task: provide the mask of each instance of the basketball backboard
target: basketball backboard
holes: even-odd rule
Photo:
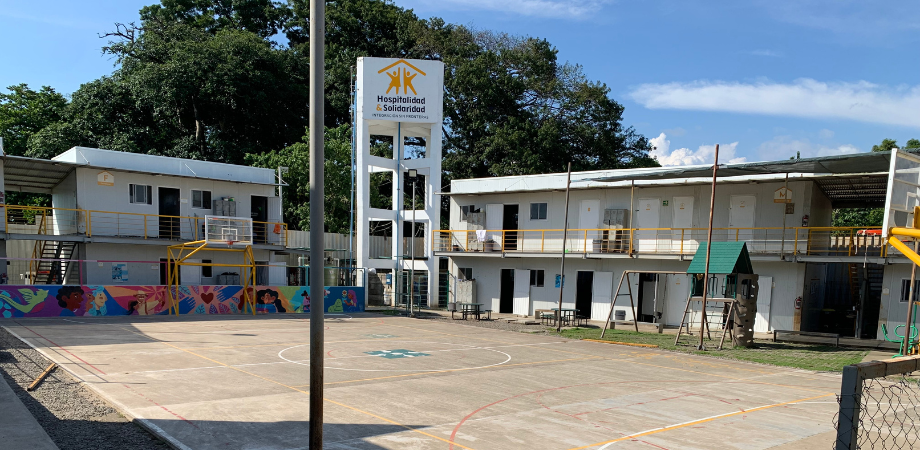
[[[251,218],[219,216],[210,216],[205,216],[205,241],[209,244],[222,244],[230,246],[235,245],[253,245],[253,222]]]
[[[913,228],[914,222],[914,206],[920,206],[920,157],[909,152],[893,149],[891,153],[890,167],[884,213],[883,234],[886,240],[889,236],[889,230],[893,227]]]

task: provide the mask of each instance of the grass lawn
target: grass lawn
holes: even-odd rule
[[[638,333],[633,331],[615,330],[608,330],[602,340],[632,343],[657,345],[660,349],[714,357],[791,367],[809,370],[840,372],[844,366],[861,362],[869,351],[856,349],[814,344],[782,343],[756,339],[754,348],[731,348],[730,339],[726,338],[725,348],[717,351],[718,341],[706,341],[707,347],[713,347],[705,351],[698,351],[695,346],[683,345],[674,345],[675,335],[651,333]],[[596,328],[575,328],[561,331],[560,335],[567,338],[580,339],[600,339],[601,330]],[[698,336],[682,337],[682,343],[697,342]]]

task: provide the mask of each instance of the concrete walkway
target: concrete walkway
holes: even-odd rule
[[[0,423],[0,435],[2,439],[4,448],[17,449],[50,450],[57,450],[58,448],[50,438],[45,431],[16,395],[5,379],[0,376],[0,409],[3,413],[3,419]]]

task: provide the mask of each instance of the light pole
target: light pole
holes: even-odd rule
[[[412,221],[410,227],[411,231],[410,234],[410,268],[409,291],[409,316],[413,318],[413,312],[412,305],[414,293],[414,270],[415,256],[414,252],[416,209],[416,189],[418,173],[417,174],[417,169],[409,169],[407,175],[407,181],[412,182]]]

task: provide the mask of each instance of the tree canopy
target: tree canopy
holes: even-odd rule
[[[916,139],[909,139],[904,147],[899,147],[896,140],[887,138],[883,139],[881,143],[873,146],[871,151],[874,152],[890,151],[895,148],[910,149],[920,149],[920,140]]]
[[[295,226],[307,226],[306,170],[295,169],[307,152],[303,137],[309,105],[308,76],[309,0],[163,0],[140,10],[140,23],[117,24],[104,35],[103,53],[113,56],[117,65],[111,74],[85,83],[67,99],[48,87],[36,92],[21,84],[0,97],[0,132],[10,153],[50,157],[75,145],[268,167],[281,164],[291,167],[289,192],[297,192],[284,207],[285,220]],[[326,76],[327,174],[328,231],[344,231],[351,186],[339,180],[350,168],[351,89],[356,58],[364,56],[433,59],[445,62],[445,116],[443,126],[443,185],[449,188],[450,179],[559,172],[571,161],[575,170],[655,166],[648,140],[623,122],[624,107],[612,98],[608,86],[587,78],[579,65],[559,60],[557,50],[545,39],[517,36],[451,24],[439,18],[423,19],[387,0],[339,0],[326,2]]]

